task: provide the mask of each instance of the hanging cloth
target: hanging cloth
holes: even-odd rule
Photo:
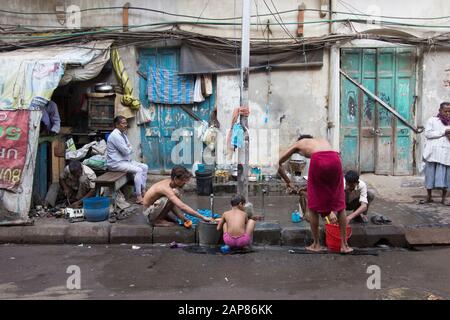
[[[238,122],[233,125],[231,139],[231,143],[235,150],[237,148],[242,148],[244,144],[244,130],[242,126],[239,122]]]
[[[195,82],[194,91],[194,102],[200,103],[201,102],[205,101],[205,99],[202,93],[202,78],[199,74],[196,78]]]
[[[178,75],[177,71],[166,69],[162,69],[150,66],[148,73],[148,89],[147,93],[149,102],[164,104],[193,104],[194,102],[195,77],[193,76]]]

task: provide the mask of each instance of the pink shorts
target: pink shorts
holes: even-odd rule
[[[223,239],[226,245],[230,246],[232,248],[242,248],[249,245],[251,241],[251,239],[249,235],[245,233],[243,235],[239,236],[232,236],[228,233],[224,233],[223,235]]]

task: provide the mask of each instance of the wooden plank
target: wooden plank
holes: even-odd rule
[[[58,183],[60,174],[63,170],[65,165],[65,158],[60,156],[57,156],[60,146],[61,141],[57,140],[53,140],[51,146],[51,154],[52,160],[51,158],[52,170],[52,183]]]
[[[129,24],[129,10],[130,4],[128,1],[125,5],[124,3],[122,16],[123,22],[123,31],[125,32],[129,30],[128,28]]]
[[[97,178],[95,181],[96,185],[97,183],[101,184],[104,183],[108,184],[113,183],[118,180],[124,176],[126,177],[127,173],[125,172],[117,172],[109,171]]]
[[[303,37],[304,33],[304,15],[306,7],[306,6],[303,2],[298,8],[298,21],[297,36],[299,37]]]

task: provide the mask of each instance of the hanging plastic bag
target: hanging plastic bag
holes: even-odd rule
[[[235,123],[233,126],[232,130],[231,141],[231,145],[235,148],[242,148],[244,144],[244,130],[241,124],[239,123]]]
[[[204,133],[202,137],[202,141],[208,146],[209,146],[211,150],[214,150],[217,138],[218,130],[214,126],[210,126]]]
[[[195,130],[196,134],[196,138],[200,140],[201,140],[204,135],[204,134],[208,128],[208,124],[205,120],[201,121],[199,125],[196,125]]]
[[[141,125],[146,123],[151,122],[151,115],[148,109],[144,107],[140,107],[137,113],[137,117],[136,119],[137,125]]]

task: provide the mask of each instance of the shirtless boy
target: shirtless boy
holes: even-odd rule
[[[232,197],[231,202],[232,209],[224,213],[217,227],[217,231],[223,229],[223,239],[226,245],[230,246],[232,248],[242,248],[251,245],[253,232],[255,227],[255,222],[253,219],[249,219],[244,207],[246,202],[245,198],[241,195],[237,194]]]

